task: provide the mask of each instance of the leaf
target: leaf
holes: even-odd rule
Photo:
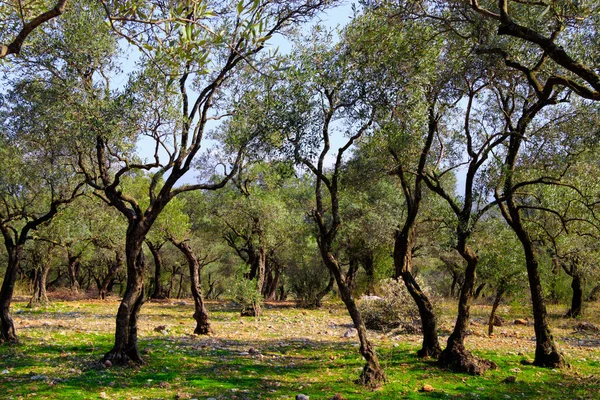
[[[549,11],[551,7],[551,5],[548,5],[540,14],[538,17],[538,20],[541,20]]]
[[[237,4],[237,11],[238,15],[241,15],[244,9],[244,5],[243,0],[241,1]]]

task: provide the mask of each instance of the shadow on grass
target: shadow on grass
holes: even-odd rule
[[[314,399],[328,399],[338,392],[346,399],[452,398],[475,398],[496,399],[519,398],[551,398],[560,399],[583,398],[598,398],[600,387],[597,378],[587,377],[565,371],[554,371],[519,365],[519,357],[494,357],[493,353],[479,354],[500,364],[500,369],[479,377],[457,374],[439,369],[435,361],[416,358],[414,346],[380,347],[380,356],[388,377],[388,382],[382,390],[370,392],[350,382],[358,376],[363,362],[352,342],[322,341],[303,339],[281,340],[227,340],[211,337],[151,337],[140,340],[140,347],[145,350],[146,365],[126,368],[104,368],[97,361],[111,346],[111,335],[104,335],[93,350],[87,343],[64,343],[26,344],[0,348],[0,369],[10,369],[10,373],[0,376],[0,386],[14,397],[35,393],[43,398],[97,398],[103,393],[109,398],[174,398],[180,396],[247,399],[290,398],[302,392]],[[516,383],[501,383],[508,375],[517,375]],[[433,392],[420,392],[425,384],[433,388]]]

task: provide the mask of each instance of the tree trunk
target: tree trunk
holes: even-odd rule
[[[497,308],[499,307],[501,300],[502,302],[502,297],[505,292],[505,288],[502,284],[497,290],[494,302],[491,311],[488,323],[488,334],[490,337],[493,333],[494,325],[496,314]]]
[[[374,258],[373,251],[369,250],[361,259],[361,263],[365,271],[367,278],[367,290],[369,295],[375,295],[375,263]]]
[[[332,272],[330,270],[330,277],[327,286],[320,292],[316,294],[315,302],[314,307],[318,308],[322,307],[322,302],[324,297],[330,293],[333,288],[333,286],[335,282],[335,278]]]
[[[208,313],[204,305],[202,294],[200,271],[200,265],[189,244],[185,242],[177,243],[173,241],[173,242],[184,254],[188,262],[190,275],[191,291],[195,306],[195,311],[193,316],[197,324],[193,334],[204,335],[211,333]]]
[[[79,272],[80,268],[80,264],[79,260],[81,255],[74,255],[68,254],[68,272],[70,284],[70,290],[74,293],[78,293],[80,288],[78,277]]]
[[[151,241],[147,240],[146,243],[152,254],[154,260],[155,270],[153,282],[153,291],[149,298],[154,299],[163,299],[167,298],[166,291],[162,284],[161,280],[163,267],[162,258],[160,252],[162,245],[154,245]]]
[[[367,335],[367,331],[358,308],[355,303],[350,290],[342,276],[342,274],[337,262],[332,254],[328,252],[323,252],[323,257],[325,263],[337,282],[341,297],[351,317],[358,334],[360,346],[359,350],[366,362],[357,383],[372,388],[380,387],[385,382],[386,378],[383,370],[380,365],[374,346],[369,341]]]
[[[261,245],[258,252],[257,269],[256,277],[257,279],[256,287],[258,292],[261,293],[265,282],[267,255],[266,246]]]
[[[278,286],[281,275],[281,267],[271,262],[272,265],[270,269],[273,274],[273,276],[269,278],[269,283],[264,294],[265,299],[271,301],[275,300]]]
[[[455,297],[456,289],[456,287],[458,283],[458,275],[452,274],[452,281],[450,291],[450,297],[453,298]]]
[[[137,322],[140,309],[144,301],[144,284],[145,262],[142,246],[144,239],[144,235],[138,232],[138,225],[134,222],[130,222],[127,232],[126,245],[127,283],[124,295],[118,310],[116,321],[115,340],[113,348],[107,353],[103,357],[102,361],[110,360],[114,365],[125,365],[131,363],[142,364],[143,361],[139,352],[137,338]]]
[[[566,317],[571,318],[575,318],[581,316],[582,314],[583,295],[581,274],[578,271],[574,270],[572,277],[571,287],[572,289],[572,297],[571,306],[569,310],[566,315]]]
[[[8,261],[3,283],[0,292],[0,343],[17,343],[18,341],[14,324],[10,314],[10,308],[14,290],[14,287],[19,273],[22,250],[22,245],[10,245],[6,242],[6,248],[8,255]]]
[[[287,293],[285,289],[285,285],[283,284],[281,284],[279,290],[280,291],[278,299],[280,300],[278,301],[285,301],[287,298]]]
[[[107,297],[110,292],[110,287],[113,280],[118,271],[122,268],[123,264],[123,257],[120,251],[115,251],[115,260],[112,264],[98,287],[99,293],[99,298],[103,300]],[[99,282],[97,279],[97,283]]]
[[[345,283],[349,290],[352,292],[354,291],[356,282],[356,276],[358,272],[359,266],[358,258],[357,260],[355,257],[351,257],[349,261],[349,267],[345,277]]]
[[[559,368],[565,365],[564,357],[559,352],[556,346],[548,324],[547,313],[539,273],[538,262],[531,246],[525,253],[526,257],[526,264],[531,292],[534,320],[534,328],[536,336],[536,345],[534,365],[544,367]]]
[[[396,279],[401,277],[405,285],[407,290],[415,302],[419,311],[421,322],[423,338],[422,347],[416,354],[420,357],[429,357],[438,358],[442,352],[437,333],[437,323],[433,307],[428,297],[421,289],[412,274],[412,248],[414,244],[414,226],[410,226],[405,226],[402,231],[397,231],[395,241],[393,255],[396,273]]]
[[[587,298],[588,301],[592,302],[597,301],[600,297],[600,285],[596,285],[591,291]]]
[[[475,289],[474,299],[478,299],[480,296],[483,289],[485,288],[486,284],[487,283],[482,283]]]
[[[539,264],[532,240],[523,225],[519,210],[513,198],[509,196],[505,207],[501,207],[502,214],[515,232],[524,249],[529,284],[531,295],[534,320],[534,329],[536,337],[536,346],[534,362],[533,364],[537,366],[553,368],[559,368],[565,366],[565,361],[563,355],[559,353],[550,330],[547,317],[547,313],[543,291],[539,274]]]
[[[47,295],[46,286],[48,273],[49,273],[50,260],[49,258],[41,263],[40,271],[39,269],[36,274],[33,285],[33,293],[29,303],[27,307],[31,308],[40,305],[46,305],[49,303]]]
[[[439,361],[442,366],[457,372],[466,372],[475,375],[480,375],[490,368],[496,368],[495,363],[477,358],[465,348],[464,341],[469,322],[470,310],[470,302],[473,294],[473,290],[476,276],[476,269],[478,261],[477,255],[468,247],[464,243],[467,237],[459,238],[459,244],[457,247],[461,255],[467,262],[467,267],[464,276],[464,282],[461,289],[459,300],[457,317],[454,329],[448,339],[446,348],[441,353]]]

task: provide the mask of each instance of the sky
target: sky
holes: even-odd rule
[[[333,30],[341,28],[351,21],[353,13],[352,8],[352,1],[344,1],[340,5],[321,14],[315,19],[306,23],[302,28],[304,31],[310,31],[310,27],[318,23],[325,27]],[[114,82],[115,87],[119,87],[125,84],[127,79],[127,73],[133,70],[134,66],[139,54],[137,49],[124,49],[124,52],[129,56],[123,63],[123,73],[115,77]],[[154,154],[155,141],[149,138],[145,137],[138,141],[137,148],[137,154],[143,159],[150,160]],[[283,35],[275,35],[267,44],[267,48],[273,49],[278,48],[279,54],[285,54],[291,51],[291,44]],[[198,174],[194,171],[190,171],[180,179],[179,184],[197,183],[198,179]],[[343,137],[332,138],[333,149],[341,148]],[[205,139],[203,145],[203,149],[210,148],[211,142]],[[334,154],[328,157],[329,163],[333,163]]]

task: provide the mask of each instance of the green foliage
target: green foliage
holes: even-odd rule
[[[234,281],[229,293],[233,301],[237,303],[241,308],[241,316],[260,316],[263,302],[263,297],[256,286],[256,282],[240,277]]]
[[[325,288],[329,279],[329,273],[323,264],[315,242],[312,247],[301,247],[303,252],[299,258],[297,255],[287,267],[286,272],[287,273],[286,286],[295,299],[304,307],[312,308],[318,305],[321,293]]]

